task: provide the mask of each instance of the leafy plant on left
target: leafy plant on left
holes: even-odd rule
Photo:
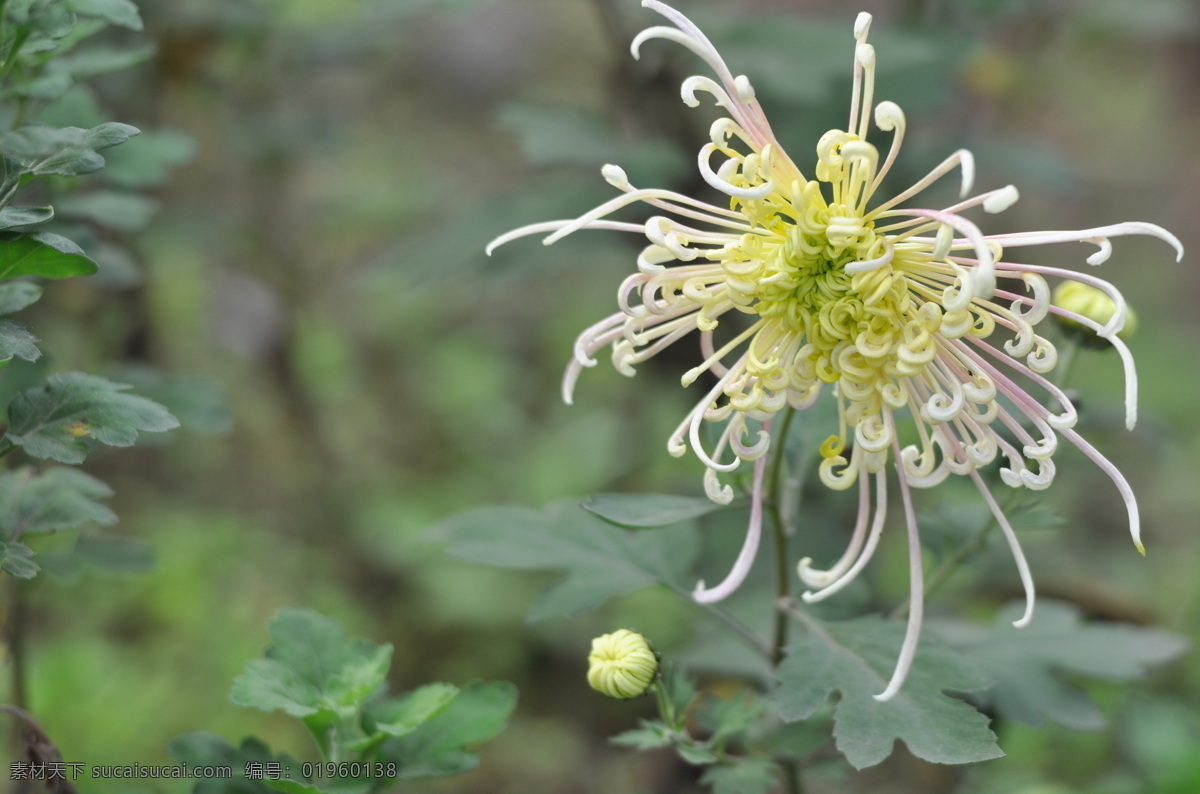
[[[148,550],[129,540],[81,532],[73,550],[36,553],[36,536],[115,523],[116,516],[103,501],[113,494],[108,485],[76,468],[100,446],[129,447],[144,433],[160,433],[180,425],[164,405],[131,393],[130,386],[83,372],[47,373],[39,340],[32,329],[12,316],[35,304],[43,295],[43,282],[118,270],[132,261],[113,236],[140,228],[152,216],[155,202],[132,191],[103,188],[106,183],[138,189],[162,178],[171,157],[134,158],[113,179],[81,178],[104,169],[108,153],[140,133],[136,127],[104,119],[98,98],[85,81],[98,75],[130,68],[151,57],[152,45],[112,47],[96,36],[112,26],[140,32],[143,20],[132,0],[0,0],[0,371],[0,400],[5,416],[0,445],[0,571],[8,575],[4,611],[12,705],[2,707],[20,721],[25,759],[32,763],[55,761],[58,751],[33,717],[25,693],[25,593],[18,581],[31,579],[45,568],[69,575],[84,561],[123,571],[143,567],[151,559]]]
[[[39,111],[62,116],[60,100],[74,89],[76,98],[87,96],[82,80],[102,73],[127,68],[148,58],[152,49],[115,50],[103,45],[88,45],[87,40],[110,25],[141,30],[141,18],[129,0],[107,0],[103,2],[0,0],[0,317],[0,369],[17,359],[32,362],[42,357],[38,339],[27,325],[8,317],[34,304],[42,295],[40,280],[93,275],[98,264],[78,243],[50,228],[87,235],[87,228],[61,224],[53,205],[27,202],[52,197],[77,204],[95,192],[72,196],[68,179],[98,172],[107,162],[101,152],[124,143],[140,132],[136,127],[116,122],[58,127],[38,120]],[[40,569],[25,536],[113,522],[116,517],[98,501],[112,494],[105,484],[83,473],[59,467],[40,468],[32,463],[41,460],[78,466],[98,444],[123,448],[134,444],[141,432],[163,432],[179,426],[177,420],[162,405],[130,393],[128,387],[95,375],[74,372],[53,375],[18,392],[6,406],[7,426],[0,440],[0,457],[19,451],[26,463],[0,475],[0,570],[18,578],[31,579]]]
[[[338,622],[307,609],[282,609],[270,623],[272,642],[261,659],[252,660],[234,683],[229,697],[236,704],[268,711],[281,711],[301,721],[314,740],[321,761],[301,762],[286,754],[276,754],[258,737],[247,737],[236,747],[215,734],[197,732],[178,737],[171,745],[172,755],[191,766],[214,766],[230,769],[232,777],[222,780],[199,780],[193,790],[197,794],[244,794],[280,791],[295,794],[368,794],[389,789],[396,781],[453,775],[474,768],[480,759],[468,749],[501,733],[516,703],[516,687],[506,682],[473,683],[461,688],[448,683],[432,683],[398,696],[386,695],[385,685],[394,646],[348,637]]]

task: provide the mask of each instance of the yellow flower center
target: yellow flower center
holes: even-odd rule
[[[862,207],[827,201],[817,180],[793,183],[789,196],[778,190],[761,199],[734,199],[733,204],[757,229],[741,236],[737,245],[727,247],[719,256],[735,307],[764,321],[753,342],[747,369],[765,388],[778,389],[816,380],[840,384],[844,395],[854,401],[873,401],[895,379],[920,374],[936,352],[932,335],[941,324],[942,312],[933,302],[920,312],[912,297],[908,278],[901,272],[904,264],[919,261],[916,251],[893,250],[891,241],[876,232],[874,222],[863,217]],[[843,159],[841,170],[825,169],[826,181],[850,183],[849,174],[859,166]],[[795,340],[789,355],[757,355],[757,350],[780,350],[780,341]],[[882,260],[882,264],[858,273],[848,266]]]

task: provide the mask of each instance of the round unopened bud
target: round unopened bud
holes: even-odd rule
[[[644,693],[654,681],[658,665],[656,656],[645,637],[629,630],[621,630],[594,638],[588,659],[589,667],[587,676],[589,685],[598,692],[614,698],[625,699],[636,697]]]
[[[1112,298],[1102,290],[1077,281],[1064,281],[1055,288],[1052,295],[1052,303],[1061,308],[1082,316],[1102,326],[1108,323],[1116,312],[1116,305]],[[1098,344],[1103,345],[1103,341],[1091,330],[1070,319],[1057,315],[1053,315],[1056,321],[1070,334],[1075,336],[1086,344]],[[1127,338],[1135,332],[1137,327],[1137,318],[1133,310],[1127,307],[1124,327],[1116,335],[1122,338]]]

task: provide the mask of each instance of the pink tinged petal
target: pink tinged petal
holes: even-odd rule
[[[875,473],[876,497],[875,515],[866,543],[853,565],[847,568],[820,590],[803,592],[801,597],[807,603],[815,603],[835,594],[852,582],[865,567],[872,557],[880,539],[887,512],[887,485],[886,472],[881,470]],[[864,471],[859,474],[864,481],[868,476]],[[863,464],[857,463],[860,468]],[[860,510],[862,505],[860,500]]]
[[[659,26],[649,28],[639,33],[631,44],[631,53],[635,59],[640,58],[640,46],[649,39],[662,38],[681,44],[704,60],[718,77],[733,101],[730,111],[734,116],[755,138],[760,147],[774,141],[774,136],[744,77],[735,78],[712,43],[696,25],[680,12],[656,0],[643,0],[642,5],[660,14],[676,25],[678,29]]]
[[[562,386],[562,396],[565,404],[573,405],[573,391],[583,367],[594,367],[597,362],[592,356],[599,350],[624,335],[622,326],[627,318],[623,313],[618,312],[585,329],[576,340],[574,351],[574,357],[565,371]]]
[[[1013,555],[1026,596],[1026,608],[1022,617],[1013,623],[1014,627],[1022,628],[1028,625],[1032,619],[1035,602],[1035,588],[1029,567],[1015,532],[1001,509],[977,472],[972,470],[970,476],[984,498],[995,519],[1003,532]]]
[[[950,248],[972,247],[976,253],[977,263],[971,270],[973,291],[975,297],[985,298],[990,296],[995,289],[994,258],[983,234],[975,224],[953,213],[933,210],[909,209],[908,214],[924,217],[934,220],[964,235],[965,240],[954,240]]]
[[[910,670],[919,640],[923,618],[924,580],[919,533],[906,476],[903,465],[896,464],[908,536],[910,571],[910,592],[908,622],[900,653],[891,679],[883,692],[873,697],[876,701],[885,702],[893,698],[901,688]],[[899,447],[897,442],[894,446],[895,454],[899,459]],[[893,420],[889,414],[889,424]]]
[[[849,568],[857,557],[866,538],[866,532],[870,514],[870,494],[868,477],[860,477],[859,482],[859,506],[857,519],[851,540],[841,558],[829,570],[819,570],[812,567],[812,558],[808,557],[802,558],[798,565],[798,577],[809,587],[823,587],[843,575]]]
[[[1131,536],[1135,546],[1141,554],[1145,556],[1145,549],[1141,539],[1140,530],[1140,518],[1137,503],[1131,487],[1126,479],[1117,468],[1074,430],[1063,429],[1062,434],[1109,476],[1116,486],[1125,504],[1127,510]]]
[[[1133,430],[1136,424],[1138,414],[1137,409],[1138,381],[1134,360],[1131,352],[1123,340],[1115,336],[1104,337],[1116,350],[1123,364],[1125,380],[1125,390],[1126,426],[1127,430]],[[1092,329],[1102,336],[1102,327],[1091,319],[1055,306],[1051,306],[1050,312],[1064,317]]]
[[[962,177],[960,196],[964,198],[969,194],[974,180],[974,160],[972,154],[965,149],[956,151],[924,177],[911,187],[873,209],[865,219],[872,220],[888,209],[894,207],[920,193],[944,176],[957,168],[961,168]]]
[[[1089,264],[1097,265],[1106,260],[1111,247],[1106,238],[1128,235],[1145,235],[1155,237],[1166,242],[1175,249],[1178,262],[1182,259],[1184,251],[1182,244],[1177,237],[1161,227],[1154,224],[1143,222],[1126,222],[1107,226],[1075,231],[1047,231],[992,235],[987,238],[998,242],[1006,248],[1069,242],[1090,242],[1099,246],[1100,251],[1088,258]]]
[[[741,551],[732,569],[723,581],[713,588],[706,588],[704,581],[700,581],[693,592],[693,599],[698,603],[706,604],[718,602],[733,594],[745,580],[753,565],[761,538],[763,521],[763,481],[767,458],[763,456],[756,460],[754,465],[751,510],[747,534]],[[769,430],[769,422],[765,429]]]
[[[527,225],[512,230],[496,238],[487,244],[485,251],[489,257],[496,248],[518,238],[548,232],[556,232],[564,228],[576,224],[578,220],[558,220]],[[614,221],[602,221],[596,220],[578,228],[633,232],[644,233],[644,226],[640,224]]]

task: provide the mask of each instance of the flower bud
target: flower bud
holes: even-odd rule
[[[1052,303],[1064,309],[1087,318],[1101,325],[1108,324],[1116,311],[1116,304],[1104,291],[1081,282],[1065,281],[1056,287],[1052,295]],[[1070,319],[1057,315],[1053,315],[1055,319],[1064,330],[1086,344],[1094,344],[1103,345],[1103,341],[1091,330]],[[1137,319],[1133,310],[1127,307],[1125,325],[1117,335],[1122,338],[1126,338],[1133,334],[1137,327]]]
[[[629,630],[622,629],[612,633],[600,636],[593,640],[589,658],[588,683],[595,690],[612,698],[629,699],[643,694],[654,681],[658,665],[657,658],[645,637]]]

